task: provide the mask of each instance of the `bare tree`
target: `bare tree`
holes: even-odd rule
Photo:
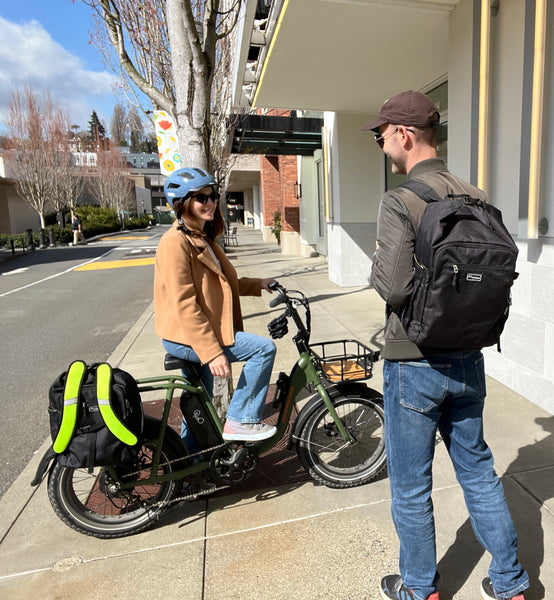
[[[183,164],[193,164],[213,170],[213,155],[221,153],[223,146],[213,147],[212,127],[213,79],[229,81],[227,64],[218,64],[220,42],[229,36],[235,26],[242,0],[83,0],[95,9],[97,15],[103,22],[110,41],[126,79],[150,99],[154,108],[166,111],[175,121]]]
[[[55,170],[55,158],[59,153],[68,152],[67,139],[67,129],[65,129],[65,141],[60,127],[65,127],[65,119],[60,110],[53,107],[49,95],[41,101],[36,93],[27,86],[22,92],[17,91],[12,94],[9,101],[9,130],[14,150],[7,156],[8,168],[15,181],[17,192],[39,215],[42,230],[45,228],[45,213],[53,207]]]
[[[67,112],[57,111],[54,117],[54,124],[52,134],[54,150],[51,156],[52,167],[51,172],[52,177],[51,188],[51,206],[60,216],[64,209],[69,208],[73,212],[83,191],[84,181],[80,169],[75,166],[75,161],[70,149],[74,141],[74,131],[79,126],[71,125]]]
[[[119,102],[114,105],[110,127],[111,140],[113,144],[121,146],[127,145],[127,130],[128,126],[127,119],[127,112],[123,105]]]
[[[139,152],[141,143],[144,138],[144,129],[141,117],[136,107],[131,107],[128,115],[130,146],[131,152]]]
[[[121,218],[125,211],[134,210],[135,194],[134,184],[129,176],[130,172],[127,163],[122,157],[120,150],[116,148],[98,152],[96,168],[90,174],[88,180],[88,189],[93,198],[102,206],[115,209]]]

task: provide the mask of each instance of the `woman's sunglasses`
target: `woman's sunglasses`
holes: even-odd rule
[[[215,203],[219,200],[220,196],[220,194],[216,192],[211,192],[213,193],[207,194],[200,193],[193,195],[190,196],[190,197],[204,205],[205,204],[210,200]]]

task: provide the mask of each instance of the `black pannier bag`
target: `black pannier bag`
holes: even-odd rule
[[[518,251],[516,244],[504,225],[500,211],[490,204],[466,195],[450,195],[443,199],[428,185],[418,180],[409,180],[400,185],[414,192],[427,203],[416,237],[414,253],[414,274],[412,294],[408,304],[394,311],[399,315],[409,340],[423,347],[454,349],[478,349],[496,344],[500,350],[499,339],[507,319],[511,302],[511,287],[518,274],[515,270]]]
[[[136,462],[142,440],[143,424],[143,412],[141,399],[136,381],[129,373],[104,363],[87,365],[82,361],[76,361],[52,383],[49,392],[49,404],[50,426],[54,452],[58,455],[58,460],[61,465],[72,468],[92,468],[96,466],[131,465]]]

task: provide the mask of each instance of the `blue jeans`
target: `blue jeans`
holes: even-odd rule
[[[261,422],[276,352],[276,347],[272,340],[264,337],[239,331],[235,333],[235,345],[223,347],[223,352],[230,363],[246,361],[244,365],[226,415],[228,419],[241,423],[256,423]],[[198,356],[191,347],[165,340],[161,340],[166,351],[173,356],[199,364],[199,374],[209,394],[213,393],[213,377],[208,366],[202,364]],[[181,436],[190,452],[195,445],[183,419]]]
[[[427,359],[403,361],[384,361],[384,380],[385,434],[392,502],[392,516],[400,542],[400,572],[406,586],[412,589],[416,600],[424,600],[437,589],[435,528],[431,495],[432,487],[432,465],[437,427],[441,434],[463,491],[472,526],[479,542],[492,556],[489,572],[495,591],[509,599],[528,587],[528,576],[517,560],[517,537],[501,483],[494,470],[493,456],[483,437],[483,410],[486,393],[483,355],[480,351],[472,351],[433,356]]]

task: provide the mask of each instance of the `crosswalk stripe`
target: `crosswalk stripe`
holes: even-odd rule
[[[119,268],[152,265],[155,263],[155,257],[140,258],[123,260],[100,262],[88,263],[73,270],[77,271],[87,271]]]

